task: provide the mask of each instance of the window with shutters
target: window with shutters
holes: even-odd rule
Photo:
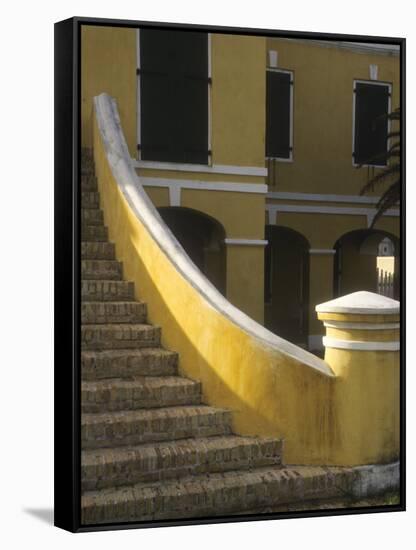
[[[390,124],[387,116],[391,108],[391,85],[386,83],[363,81],[354,81],[353,114],[353,165],[381,166],[386,166],[387,162],[388,138],[389,128]]]
[[[277,69],[268,69],[266,75],[266,157],[289,161],[293,159],[293,72]]]
[[[208,164],[209,157],[208,128],[208,95],[209,91],[208,58],[208,33],[149,29],[139,29],[139,57],[138,80],[139,108],[139,158],[142,160],[185,163]]]

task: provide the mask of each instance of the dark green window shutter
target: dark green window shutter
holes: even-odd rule
[[[271,71],[267,71],[266,92],[266,103],[267,107],[266,120],[266,157],[290,158],[291,154],[290,133],[291,114],[290,109],[291,79],[291,74],[287,73]]]
[[[355,163],[359,164],[378,165],[386,165],[387,161],[386,155],[387,151],[388,119],[387,119],[389,99],[389,86],[361,83],[356,83],[355,94],[355,123],[354,150],[353,154]]]
[[[141,159],[145,160],[204,164],[208,163],[208,34],[206,33],[144,29],[140,29],[140,91]]]

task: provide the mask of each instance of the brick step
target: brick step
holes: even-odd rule
[[[277,506],[290,503],[342,497],[347,487],[347,473],[341,468],[326,469],[318,466],[312,467],[281,467],[277,466],[244,471],[231,470],[227,472],[184,477],[179,480],[141,483],[123,487],[98,490],[84,493],[81,500],[81,511],[82,523],[87,524],[128,521],[143,521],[184,518],[207,517],[247,511],[260,511],[268,506]]]
[[[139,350],[114,350],[92,351],[82,351],[81,356],[82,376],[83,380],[99,380],[116,377],[151,376],[168,376],[177,374],[178,357],[178,353],[158,348],[143,348]]]
[[[125,323],[142,323],[146,322],[147,314],[147,307],[145,303],[141,302],[128,301],[126,302],[83,302],[81,305],[81,323],[86,324]]]
[[[81,259],[108,259],[110,260],[115,259],[115,247],[114,243],[108,242],[81,242]]]
[[[103,225],[83,225],[81,228],[81,240],[85,242],[108,242],[108,228]]]
[[[100,204],[99,199],[99,193],[97,192],[88,192],[82,191],[81,196],[81,207],[84,209],[94,208],[99,208]]]
[[[83,259],[81,262],[81,278],[91,280],[121,280],[122,276],[122,264],[115,260],[101,260]]]
[[[231,433],[231,412],[222,409],[201,405],[199,406],[188,406],[170,407],[129,411],[119,411],[108,413],[82,413],[81,418],[81,444],[83,449],[110,447],[115,447],[162,441],[167,441],[195,437],[207,437],[217,435],[225,435]]]
[[[134,300],[134,283],[129,281],[95,280],[81,280],[81,294],[82,300],[89,301],[115,301]]]
[[[81,388],[81,395],[82,411],[86,413],[111,412],[111,411],[143,409],[188,405],[199,405],[201,401],[201,383],[178,376],[165,376],[163,377],[136,377],[124,379],[112,379],[96,381],[83,381]]]
[[[157,347],[160,343],[161,329],[152,325],[146,324],[89,324],[81,326],[81,345],[83,349],[126,349],[146,347]]]
[[[82,208],[81,211],[81,222],[82,226],[89,225],[104,225],[104,218],[103,211],[98,208],[90,208],[86,209]]]
[[[94,192],[98,191],[97,179],[96,179],[95,175],[91,174],[90,175],[88,172],[81,176],[81,190],[84,191],[90,192]]]
[[[112,449],[105,448],[83,451],[81,459],[81,481],[83,492],[144,482],[177,479],[184,476],[222,472],[233,470],[245,470],[258,467],[281,465],[282,441],[277,439],[266,439],[231,435],[206,438],[188,439]]]

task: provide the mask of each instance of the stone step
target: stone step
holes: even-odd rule
[[[185,405],[197,405],[201,403],[201,383],[178,376],[165,376],[163,377],[136,377],[124,379],[112,379],[96,381],[83,381],[81,387],[81,395],[82,411],[88,413],[108,412],[120,410],[127,410],[155,408]]]
[[[277,439],[266,439],[231,435],[206,438],[188,439],[112,449],[105,448],[83,451],[81,459],[81,480],[83,492],[143,482],[176,479],[186,476],[235,470],[244,470],[261,467],[281,465],[282,441]]]
[[[83,259],[81,262],[81,278],[91,280],[121,280],[122,276],[122,264],[115,260],[101,260]]]
[[[81,176],[81,190],[83,191],[94,192],[98,191],[97,179],[96,179],[95,175],[87,173],[83,173],[85,174]]]
[[[251,472],[234,470],[228,472],[190,476],[176,480],[142,483],[116,488],[103,489],[84,493],[81,500],[81,519],[84,524],[92,524],[127,521],[142,521],[215,516],[246,511],[259,512],[266,507],[301,502],[341,497],[348,488],[348,472],[342,468],[325,468],[317,466],[309,467],[277,467],[254,468]]]
[[[115,301],[134,300],[134,283],[129,281],[95,280],[81,280],[81,299],[87,301]]]
[[[147,314],[147,308],[145,303],[141,302],[128,301],[126,302],[83,302],[81,305],[81,322],[85,324],[123,323],[142,323],[146,322]]]
[[[97,192],[88,192],[82,191],[81,196],[81,205],[82,209],[99,208],[100,204],[99,199],[99,193]]]
[[[85,242],[108,242],[108,228],[103,225],[83,225],[81,228],[81,240]]]
[[[82,259],[108,259],[110,260],[115,259],[115,247],[114,243],[108,242],[81,242],[81,255]]]
[[[146,324],[88,324],[81,326],[81,345],[83,349],[126,349],[148,347],[156,347],[160,344],[161,328]]]
[[[222,409],[201,405],[199,406],[185,406],[135,410],[131,411],[119,411],[107,413],[82,413],[81,418],[81,444],[83,449],[110,447],[118,447],[124,445],[135,445],[160,441],[167,441],[195,437],[207,437],[217,435],[225,435],[231,433],[231,412]]]
[[[93,158],[93,149],[89,147],[82,147],[81,150],[81,162],[88,160],[92,160]]]
[[[114,350],[92,351],[81,351],[82,378],[85,380],[99,380],[117,377],[150,376],[167,376],[177,374],[178,357],[178,353],[158,348],[143,348],[139,350]]]
[[[81,222],[82,226],[89,225],[104,225],[104,218],[103,211],[98,208],[92,208],[90,209],[81,209]]]

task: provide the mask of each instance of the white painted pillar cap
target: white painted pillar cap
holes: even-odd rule
[[[398,315],[400,312],[400,302],[396,300],[375,293],[364,291],[360,291],[317,305],[315,309],[317,313],[338,313],[364,315]]]

